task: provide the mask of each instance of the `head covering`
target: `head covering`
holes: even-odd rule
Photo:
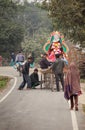
[[[71,62],[69,68],[71,71],[76,70],[78,70],[76,64],[73,62]]]
[[[80,93],[81,89],[80,88],[80,76],[79,71],[75,63],[74,62],[70,63],[68,71],[65,78],[65,84],[64,82],[65,86],[64,87],[66,91],[66,86],[68,86],[68,84],[71,88],[70,95],[75,94],[76,94]]]
[[[28,56],[28,59],[32,59],[32,57],[30,56]]]
[[[33,70],[38,72],[38,69],[36,68]]]

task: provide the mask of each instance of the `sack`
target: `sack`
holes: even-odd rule
[[[19,70],[22,74],[24,70],[24,65],[21,65],[19,68]]]
[[[26,61],[22,63],[19,65],[19,70],[22,74],[25,70],[25,65]]]

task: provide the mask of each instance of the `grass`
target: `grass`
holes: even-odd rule
[[[85,79],[80,79],[81,84],[82,83],[85,83]]]
[[[0,90],[4,89],[6,87],[9,80],[9,78],[5,76],[0,76]]]
[[[83,110],[85,114],[85,104],[81,105],[83,106]]]
[[[84,92],[85,90],[85,79],[80,79],[80,82],[83,83],[83,84],[82,88]]]

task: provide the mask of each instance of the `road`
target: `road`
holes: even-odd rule
[[[63,93],[62,91],[58,92],[53,92],[50,90],[43,89],[41,90],[40,88],[29,90],[23,89],[25,90],[21,91],[17,90],[18,87],[22,80],[22,77],[19,77],[18,74],[14,68],[10,67],[0,67],[0,76],[1,74],[6,75],[13,76],[9,85],[7,89],[0,93],[0,130],[85,130],[85,116],[83,112],[82,111],[82,107],[80,103],[79,104],[79,110],[78,112],[72,111],[69,110],[69,104],[64,98]]]

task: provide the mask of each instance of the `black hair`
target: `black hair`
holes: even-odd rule
[[[60,57],[60,54],[57,54],[55,55],[57,59],[58,58]]]
[[[33,70],[38,72],[38,69],[36,68]]]

